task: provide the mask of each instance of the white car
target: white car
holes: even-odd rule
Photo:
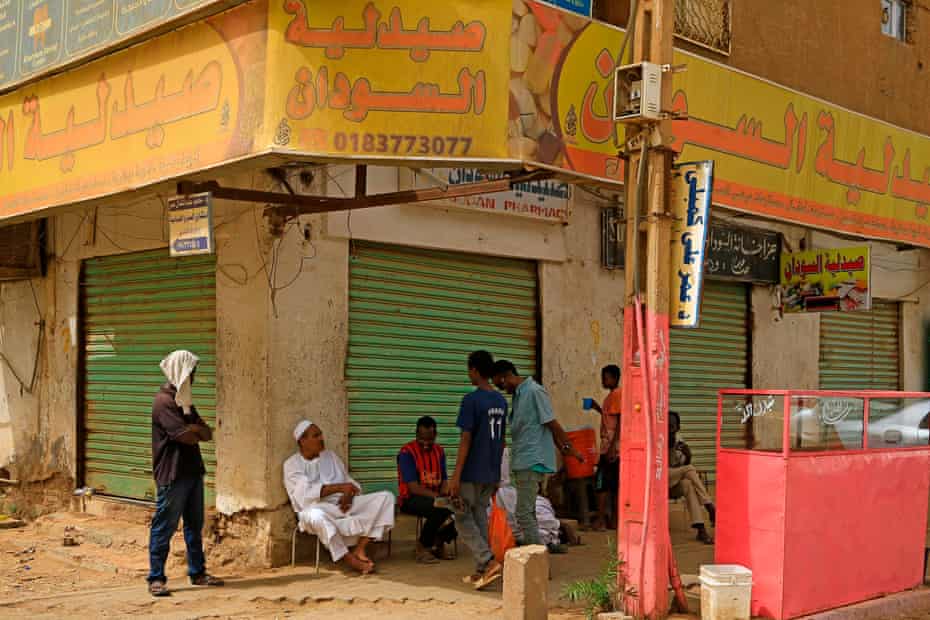
[[[791,448],[797,450],[837,449],[835,442],[837,437],[846,449],[861,449],[862,425],[862,411],[859,399],[830,399],[822,398],[820,408],[802,408],[793,415],[791,431]],[[870,411],[869,448],[888,448],[926,446],[930,445],[930,399],[909,401],[905,406],[898,408],[889,402],[878,399],[872,401]],[[821,421],[822,411],[827,400],[827,422]]]

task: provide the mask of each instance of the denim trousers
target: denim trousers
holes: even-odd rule
[[[150,559],[150,571],[147,582],[166,581],[164,568],[169,553],[171,538],[177,529],[179,521],[183,516],[184,536],[187,551],[188,573],[192,578],[206,573],[202,539],[202,531],[204,524],[204,485],[202,476],[180,478],[167,485],[158,487],[155,513],[151,524],[149,549]]]
[[[522,540],[518,541],[520,545],[541,545],[536,514],[536,498],[538,493],[539,485],[543,479],[543,474],[530,470],[512,471],[512,481],[517,493],[517,501],[514,517],[522,533]]]
[[[483,572],[494,556],[490,548],[488,533],[488,510],[492,496],[496,491],[496,484],[462,482],[459,493],[464,509],[456,512],[457,528],[464,542],[471,551],[475,561],[476,572]]]

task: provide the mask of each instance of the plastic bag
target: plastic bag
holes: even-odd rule
[[[517,545],[508,520],[508,516],[506,510],[496,504],[496,497],[492,497],[492,505],[488,528],[488,539],[491,549],[497,562],[503,563],[506,552]]]

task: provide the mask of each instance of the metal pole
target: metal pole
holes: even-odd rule
[[[669,214],[668,187],[672,155],[664,146],[670,133],[669,120],[650,126],[630,126],[626,139],[640,138],[650,147],[646,150],[633,149],[629,154],[626,177],[627,219],[626,294],[623,367],[624,406],[621,418],[621,478],[618,519],[618,552],[625,563],[621,578],[627,612],[643,618],[664,618],[668,612],[669,557],[668,530],[667,435],[669,339],[669,285],[671,220]],[[672,0],[638,0],[633,17],[633,62],[647,61],[662,65],[671,65],[674,28],[674,5]],[[672,90],[671,73],[663,75],[662,110],[670,110]],[[642,157],[645,170],[640,175]]]

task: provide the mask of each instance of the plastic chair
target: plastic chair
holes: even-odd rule
[[[295,527],[292,534],[292,545],[291,566],[294,567],[296,563],[296,545],[297,537],[300,532],[299,522]],[[316,539],[315,564],[315,573],[319,575],[320,553],[321,544],[318,536],[314,536]]]
[[[301,533],[299,523],[299,521],[292,532],[292,543],[291,566],[294,567],[296,563],[296,545],[298,533]],[[319,537],[309,533],[316,539],[315,560],[315,573],[319,575],[320,565],[320,555],[321,543]],[[393,529],[388,532],[387,544],[388,546],[388,557],[390,558],[392,554],[392,537]],[[419,536],[419,521],[416,528]],[[457,544],[455,551],[457,558]]]

